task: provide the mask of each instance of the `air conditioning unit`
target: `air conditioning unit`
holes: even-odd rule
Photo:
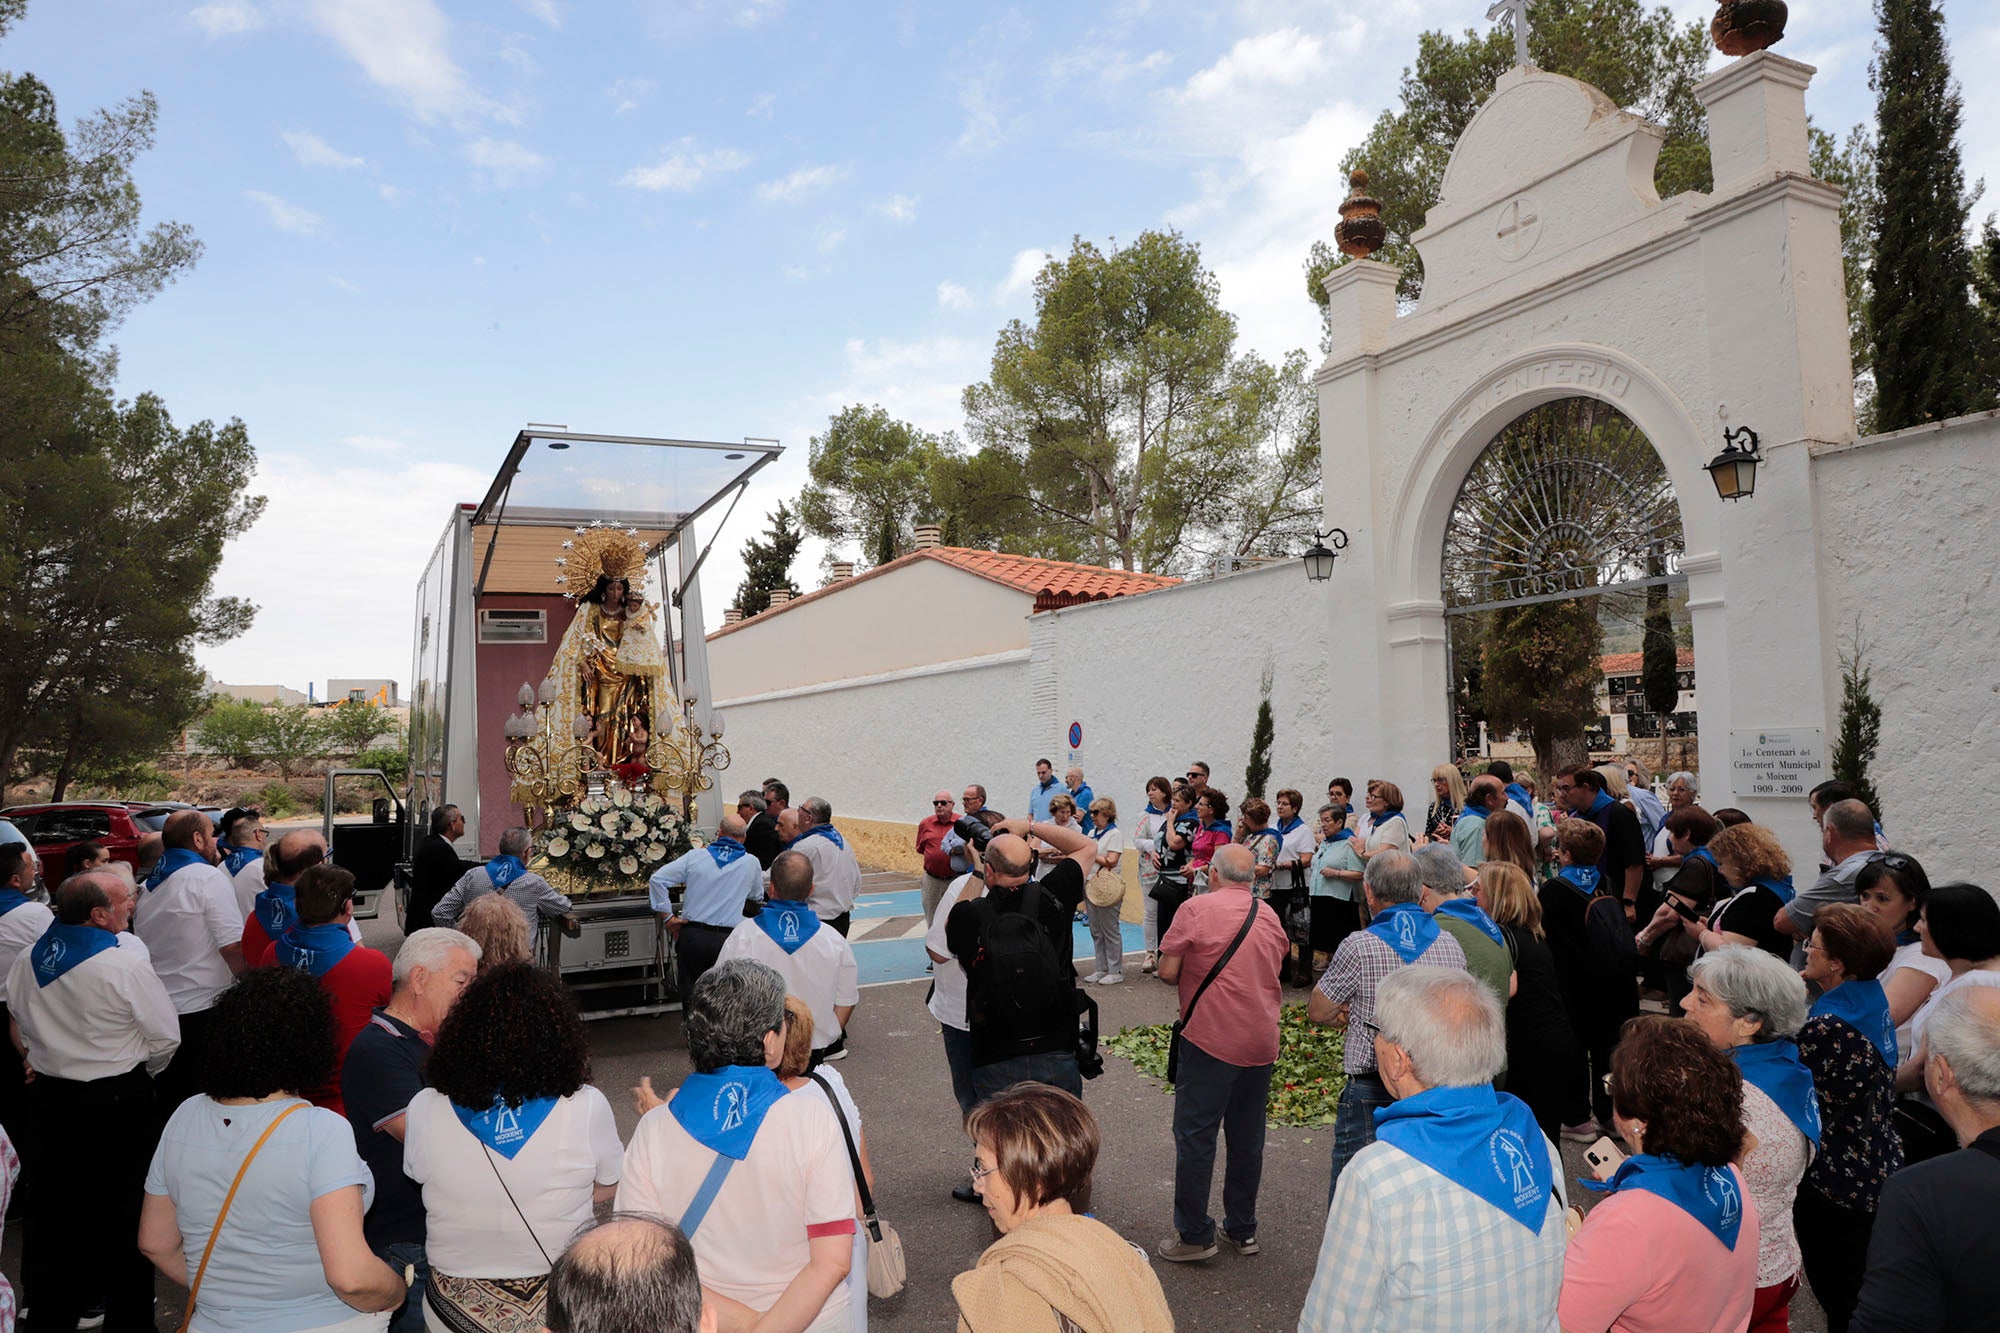
[[[539,644],[547,642],[547,618],[544,609],[481,609],[478,614],[478,642],[482,644],[491,643],[528,643]]]

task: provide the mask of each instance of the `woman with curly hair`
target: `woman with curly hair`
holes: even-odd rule
[[[1719,897],[1704,926],[1695,933],[1698,946],[1704,952],[1737,944],[1760,948],[1782,959],[1790,960],[1792,941],[1776,929],[1775,919],[1780,909],[1796,897],[1792,882],[1790,860],[1774,832],[1760,824],[1745,823],[1725,828],[1710,840],[1707,849],[1724,881],[1735,890],[1731,896]]]
[[[309,1104],[303,1092],[326,1084],[335,1063],[333,1024],[328,997],[312,977],[293,968],[263,968],[244,974],[219,996],[211,1012],[212,1043],[199,1075],[201,1095],[186,1099],[167,1123],[147,1176],[139,1233],[139,1249],[174,1283],[193,1286],[186,1328],[202,1333],[265,1330],[353,1333],[382,1329],[405,1298],[406,1280],[371,1252],[363,1233],[362,1218],[374,1194],[373,1176],[356,1151],[352,1130],[342,1114]]]
[[[517,905],[501,894],[488,894],[474,900],[459,914],[457,928],[481,945],[479,971],[483,973],[506,963],[532,961],[532,949],[528,921]]]
[[[426,1298],[426,1327],[448,1333],[536,1333],[543,1326],[548,1272],[571,1236],[617,1189],[623,1151],[609,1103],[591,1085],[586,1036],[570,995],[549,972],[516,961],[489,970],[471,982],[440,1028],[427,1067],[428,1087],[411,1100],[405,1128],[404,1170],[421,1186],[427,1218],[426,1252],[432,1271]]]
[[[1608,1196],[1592,1209],[1567,1246],[1558,1314],[1560,1326],[1575,1333],[1615,1328],[1711,1330],[1747,1328],[1752,1310],[1758,1260],[1759,1218],[1742,1176],[1732,1164],[1745,1148],[1742,1077],[1735,1063],[1690,1022],[1648,1015],[1629,1022],[1611,1061],[1612,1125],[1635,1155],[1599,1170]]]

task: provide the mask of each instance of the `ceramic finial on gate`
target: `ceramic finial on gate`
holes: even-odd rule
[[[1365,258],[1375,253],[1386,242],[1386,228],[1380,217],[1381,202],[1365,193],[1369,178],[1365,170],[1357,169],[1350,174],[1351,194],[1339,207],[1341,219],[1335,229],[1336,245],[1341,252],[1357,258]]]

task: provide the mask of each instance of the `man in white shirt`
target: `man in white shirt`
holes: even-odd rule
[[[800,832],[791,848],[810,860],[813,875],[812,910],[842,937],[848,935],[852,909],[860,887],[860,871],[857,859],[833,825],[831,807],[824,797],[814,796],[803,801],[798,805]]]
[[[170,816],[163,830],[164,852],[139,893],[132,926],[150,953],[154,967],[180,1019],[180,1045],[173,1062],[158,1077],[161,1124],[185,1098],[195,1094],[205,1047],[207,1016],[217,997],[246,965],[242,952],[243,920],[230,879],[215,863],[218,845],[207,815],[188,809]]]
[[[0,980],[4,978],[16,958],[42,936],[54,919],[48,907],[29,899],[36,873],[36,862],[31,848],[26,843],[9,843],[0,847]],[[17,1052],[10,1043],[0,1054],[0,1122],[19,1149],[27,1137],[25,1118],[25,1068]],[[4,996],[0,994],[0,1012],[4,1012]]]
[[[970,873],[959,876],[948,885],[929,924],[924,944],[935,971],[927,1008],[940,1025],[954,1096],[964,1118],[979,1103],[973,1082],[972,1046],[967,1011],[967,976],[955,957],[949,951],[946,936],[947,917],[962,898],[976,898],[984,892],[984,880]],[[960,1202],[980,1204],[982,1198],[969,1182],[961,1177],[951,1193]]]
[[[218,822],[218,853],[222,870],[230,878],[236,893],[240,912],[247,917],[256,894],[265,888],[264,864],[269,835],[262,823],[261,812],[255,808],[239,808],[228,810]]]
[[[102,1304],[109,1328],[142,1328],[153,1321],[152,1267],[133,1245],[106,1244],[105,1237],[136,1238],[146,1172],[159,1135],[152,1079],[174,1058],[180,1030],[172,1002],[141,946],[120,932],[131,922],[133,891],[120,876],[97,870],[72,877],[57,889],[54,921],[39,941],[18,956],[5,978],[13,1041],[35,1075],[26,1090],[31,1166],[42,1178],[28,1196],[23,1271],[24,1293],[35,1309],[35,1328],[71,1329],[87,1309]]]
[[[851,945],[813,910],[811,900],[815,894],[812,863],[797,849],[779,854],[772,865],[770,898],[758,916],[738,923],[717,956],[717,965],[741,957],[770,966],[785,978],[788,993],[805,1001],[814,1019],[814,1063],[845,1058],[845,1028],[858,1002],[858,969]]]

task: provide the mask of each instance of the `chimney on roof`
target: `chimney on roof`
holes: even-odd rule
[[[831,564],[831,581],[836,582],[853,578],[855,571],[854,561],[836,561]]]
[[[916,526],[914,532],[914,550],[937,549],[942,545],[942,533],[940,525],[933,523],[924,523]]]
[[[724,609],[724,625],[731,625],[741,622],[744,617],[742,610],[734,606]]]
[[[781,588],[772,590],[769,595],[769,610],[775,610],[787,604],[791,599],[792,595],[788,589]]]

